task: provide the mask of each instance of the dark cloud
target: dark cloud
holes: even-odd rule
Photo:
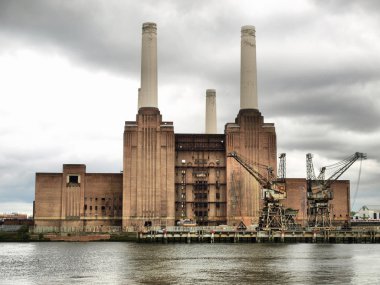
[[[278,94],[270,99],[270,112],[279,116],[284,116],[301,117],[308,116],[308,121],[304,124],[315,125],[323,125],[329,129],[351,130],[359,133],[363,132],[365,133],[378,131],[380,127],[379,123],[380,119],[380,111],[379,100],[371,96],[367,96],[359,93],[351,94],[349,90],[337,88],[333,90],[315,90],[309,91],[305,90],[305,93],[293,92],[285,92]]]
[[[92,1],[90,5],[87,1],[77,1],[73,2],[40,0],[34,1],[11,1],[5,0],[0,3],[0,32],[10,40],[13,38],[41,48],[62,50],[74,59],[91,66],[103,69],[110,69],[125,73],[133,74],[137,72],[139,49],[139,37],[140,25],[135,27],[135,22],[127,20],[133,18],[136,9],[131,2],[131,7],[119,7],[114,10],[109,9],[115,2],[107,8],[103,1]]]
[[[202,1],[183,2],[165,1],[161,6],[157,6],[155,1],[142,1],[138,5],[133,1],[107,1],[108,5],[101,1],[92,1],[90,6],[86,0],[73,2],[37,0],[33,1],[4,1],[0,2],[0,33],[10,39],[15,38],[19,41],[23,41],[41,48],[59,49],[74,60],[90,66],[108,70],[112,72],[120,72],[129,76],[138,77],[140,59],[141,23],[152,20],[158,23],[160,75],[167,74],[161,77],[165,80],[171,81],[173,76],[180,77],[190,73],[200,75],[215,74],[206,70],[221,70],[217,66],[212,64],[213,57],[225,58],[223,49],[214,50],[216,44],[225,42],[224,38],[232,33],[221,34],[219,28],[221,23],[227,21],[228,11],[224,9],[217,9],[221,14],[213,14],[210,18],[207,10],[203,11],[207,5]],[[238,39],[239,24],[225,26],[238,29],[236,33]],[[156,16],[159,14],[168,15],[168,19]],[[155,19],[149,19],[145,15],[153,15]],[[216,43],[211,48],[209,43]],[[180,21],[177,26],[175,19]],[[224,63],[215,60],[220,65]]]

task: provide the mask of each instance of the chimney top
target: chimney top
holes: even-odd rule
[[[206,96],[216,96],[216,90],[214,89],[207,89],[206,92]]]
[[[250,25],[246,25],[241,27],[241,32],[242,36],[244,35],[251,36],[255,36],[255,26]]]
[[[142,29],[143,33],[155,33],[156,35],[157,31],[157,27],[156,23],[150,22],[145,22],[147,23],[143,23]]]

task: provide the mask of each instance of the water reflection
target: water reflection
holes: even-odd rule
[[[0,243],[0,284],[118,284],[251,284],[256,283],[271,284],[275,283],[288,284],[372,284],[380,280],[379,245],[375,244],[203,244],[171,244],[167,245],[157,244],[113,243],[51,243]]]

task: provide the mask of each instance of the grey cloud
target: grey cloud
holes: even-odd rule
[[[217,10],[224,12],[219,16],[214,14],[211,21],[207,14],[193,22],[206,6],[215,5],[214,0],[206,4],[202,1],[187,2],[165,1],[163,6],[157,6],[155,1],[142,1],[139,5],[132,1],[120,2],[111,0],[109,5],[105,5],[103,1],[92,1],[90,6],[86,0],[73,2],[40,0],[32,1],[7,1],[0,2],[0,33],[11,39],[15,37],[41,48],[61,50],[75,60],[90,66],[108,70],[112,72],[121,72],[126,75],[134,77],[138,76],[140,56],[140,44],[141,24],[146,21],[158,19],[146,19],[147,15],[168,14],[169,20],[176,19],[181,21],[179,25],[164,19],[158,22],[160,74],[178,75],[185,73],[199,74],[199,70],[207,70],[210,65],[205,59],[210,56],[199,51],[204,49],[203,45],[207,46],[207,42],[223,42],[224,35],[220,34],[217,28],[221,22],[227,21],[227,11]]]
[[[379,123],[380,119],[380,105],[377,99],[372,96],[365,96],[358,94],[349,94],[347,90],[342,91],[338,88],[336,89],[319,92],[304,90],[305,93],[293,92],[284,92],[279,94],[270,100],[268,110],[277,116],[288,116],[297,117],[308,116],[312,119],[308,123],[309,125],[318,124],[322,124],[334,128],[350,130],[361,133],[364,132],[372,132],[377,131],[380,127]]]
[[[346,13],[354,11],[357,11],[374,14],[378,15],[378,11],[380,11],[380,5],[379,1],[375,0],[363,0],[359,1],[351,0],[333,0],[321,1],[313,0],[317,6],[322,6],[326,8],[330,13],[333,12],[337,14]]]
[[[363,152],[368,154],[368,157],[376,161],[380,164],[380,156],[378,148],[380,137],[378,133],[368,134],[358,134],[354,132],[346,131],[338,128],[334,128],[328,125],[319,125],[311,123],[309,118],[302,117],[282,123],[280,117],[276,118],[272,120],[276,122],[277,128],[278,143],[280,147],[286,149],[286,152],[298,150],[306,153],[310,152],[319,154],[329,158],[338,160],[342,159],[346,156],[355,152]]]
[[[95,2],[79,1],[72,2],[39,0],[35,1],[5,1],[0,2],[0,32],[11,40],[14,36],[39,48],[54,49],[61,49],[75,59],[91,66],[95,66],[99,68],[110,67],[116,71],[135,73],[137,64],[138,47],[137,34],[131,32],[138,29],[129,23],[128,18],[133,18],[133,9],[113,10],[111,15],[106,13],[110,10],[104,10],[100,1]],[[124,17],[118,17],[122,12]]]

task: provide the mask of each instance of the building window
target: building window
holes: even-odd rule
[[[220,199],[220,193],[216,193],[216,199]]]
[[[91,212],[92,209],[92,206],[89,207]]]
[[[69,175],[69,183],[74,183],[79,184],[79,176],[77,175]]]
[[[195,193],[195,199],[207,199],[208,194],[206,193]]]
[[[96,206],[95,206],[95,210],[96,212],[98,207]]]
[[[207,164],[207,160],[205,159],[195,159],[195,164]]]
[[[68,187],[74,186],[75,187],[79,186],[80,184],[80,177],[79,175],[75,175],[69,174],[71,175],[67,175],[67,177],[66,182]]]
[[[87,209],[87,205],[85,203],[84,208],[85,212]]]

